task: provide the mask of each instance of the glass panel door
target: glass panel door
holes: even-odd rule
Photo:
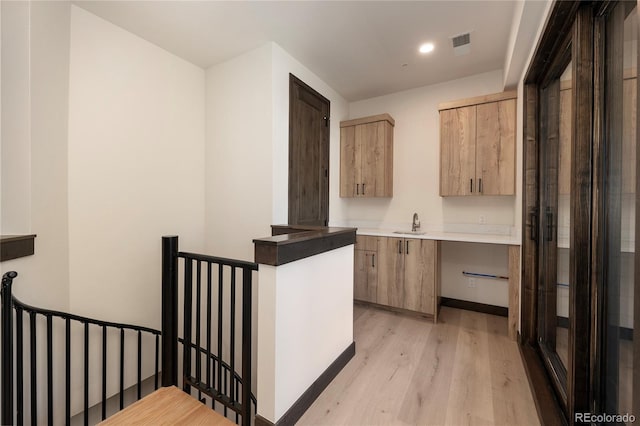
[[[604,155],[604,243],[603,312],[601,324],[603,353],[602,362],[601,406],[603,414],[634,414],[633,400],[639,398],[633,392],[634,362],[634,317],[635,279],[636,179],[637,160],[636,156],[637,140],[636,126],[637,120],[637,69],[638,65],[637,50],[637,11],[635,2],[619,2],[606,16],[605,114],[606,120]]]
[[[538,294],[538,330],[540,347],[546,367],[554,381],[558,392],[566,406],[567,370],[569,359],[569,282],[571,163],[572,121],[572,64],[568,48],[564,57],[558,60],[565,66],[557,67],[560,71],[555,74],[541,90],[540,167],[541,184],[540,189],[540,231],[539,236],[540,262]]]

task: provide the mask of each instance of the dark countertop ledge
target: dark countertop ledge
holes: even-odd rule
[[[255,249],[255,262],[274,266],[278,266],[352,244],[355,244],[356,228],[285,225],[272,225],[272,232],[273,236],[269,237],[254,239]]]
[[[25,235],[0,235],[0,261],[5,261],[33,255],[34,253],[34,240],[36,236],[35,234],[27,234]]]

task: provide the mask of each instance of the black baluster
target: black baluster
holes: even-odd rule
[[[16,308],[16,343],[17,347],[16,354],[16,394],[17,424],[24,424],[24,356],[23,354],[24,350],[23,327],[23,308]]]
[[[236,268],[231,266],[231,270],[230,307],[230,357],[231,377],[232,379],[235,372],[235,315],[236,281]],[[237,395],[235,395],[233,384],[231,382],[231,395],[229,395],[235,403],[237,400]]]
[[[222,336],[223,330],[222,326],[223,320],[222,314],[223,306],[223,265],[219,263],[218,276],[218,333],[217,337],[218,341],[217,356],[218,367],[217,372],[218,377],[217,386],[217,390],[220,394],[222,391],[222,359],[223,361],[222,352]],[[226,405],[225,407],[225,417],[226,415]]]
[[[105,420],[106,416],[106,412],[107,376],[107,328],[103,324],[102,329],[102,393],[101,412],[102,420]]]
[[[51,426],[53,425],[53,386],[52,373],[53,375],[52,356],[53,351],[52,342],[52,316],[47,314],[46,318],[47,332],[47,413],[48,425]]]
[[[202,394],[200,390],[201,376],[201,355],[200,351],[201,316],[201,261],[197,261],[196,276],[196,346],[196,382],[198,385],[198,400],[202,400]]]
[[[211,361],[212,363],[211,354],[211,299],[212,281],[211,277],[212,271],[212,265],[209,261],[207,264],[208,268],[207,273],[207,289],[206,300],[207,306],[206,311],[206,334],[206,343],[207,349],[206,358],[207,362],[206,367],[206,381],[207,389],[211,389]],[[212,398],[212,408],[216,409],[215,408],[215,399]]]
[[[31,412],[31,421],[32,425],[37,425],[37,368],[36,355],[37,351],[36,338],[36,316],[35,312],[29,312],[30,320],[30,372],[31,390],[30,388],[31,400],[30,404]]]
[[[138,330],[138,347],[137,370],[137,399],[140,400],[142,391],[141,387],[142,365],[142,334],[140,330]]]
[[[155,336],[155,368],[154,385],[154,389],[157,390],[159,382],[158,383],[159,369],[159,336],[157,333]]]
[[[84,326],[84,422],[85,426],[87,426],[89,422],[89,357],[89,323],[85,321]]]
[[[251,422],[251,329],[252,299],[252,271],[247,267],[243,268],[242,323],[242,426],[250,426]]]
[[[65,368],[65,423],[70,426],[71,412],[70,408],[71,404],[70,379],[71,371],[70,367],[71,363],[71,330],[70,319],[66,317],[65,324],[65,349],[66,353]]]
[[[120,328],[120,339],[121,343],[120,348],[120,381],[119,386],[120,384],[119,402],[120,410],[124,409],[124,366],[125,368],[124,361],[125,337],[124,328]]]
[[[229,398],[228,383],[229,378],[228,375],[229,371],[228,368],[225,368],[224,371],[224,393],[225,397]],[[227,414],[227,407],[228,406],[224,405],[224,415],[226,418]]]
[[[183,390],[190,394],[191,387],[188,384],[186,379],[191,376],[191,349],[192,327],[192,259],[185,259],[184,292],[184,324],[183,337],[184,341],[183,348]]]

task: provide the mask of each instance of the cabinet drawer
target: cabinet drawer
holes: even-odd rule
[[[372,236],[361,235],[357,235],[356,240],[355,249],[357,250],[378,251],[378,237]]]

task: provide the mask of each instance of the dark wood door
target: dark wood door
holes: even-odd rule
[[[329,127],[330,101],[290,73],[289,178],[288,222],[293,225],[313,225],[326,226],[328,222],[329,184]]]

